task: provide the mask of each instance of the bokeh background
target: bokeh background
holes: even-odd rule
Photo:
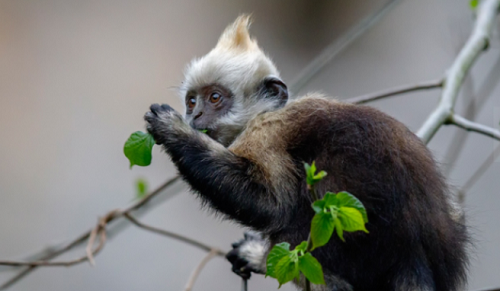
[[[244,0],[220,1],[42,0],[0,0],[0,259],[22,260],[45,247],[67,241],[93,226],[99,217],[113,209],[126,207],[134,200],[136,179],[145,178],[153,189],[175,173],[175,169],[165,154],[155,147],[152,165],[146,168],[134,167],[131,171],[122,151],[124,142],[132,131],[144,129],[143,115],[151,103],[168,103],[181,112],[183,108],[175,89],[180,84],[184,67],[193,57],[202,56],[214,46],[221,31],[241,13],[253,13],[252,33],[277,64],[286,83],[294,81],[301,71],[329,44],[338,40],[361,21],[380,10],[389,0],[330,0],[256,1]],[[467,0],[401,0],[374,25],[338,54],[295,95],[310,91],[319,91],[342,99],[401,85],[441,78],[470,33],[474,17]],[[112,237],[92,268],[86,263],[70,268],[41,268],[9,290],[182,290],[194,268],[205,254],[201,250],[124,224],[122,231]],[[494,161],[490,168],[466,194],[464,205],[474,239],[468,289],[475,290],[490,286],[500,286],[500,192],[500,163]],[[153,202],[141,221],[189,236],[229,251],[230,243],[241,237],[243,228],[200,209],[200,203],[181,182]],[[497,128],[500,120],[500,47],[497,21],[489,49],[474,66],[462,89],[457,104],[457,112],[481,123]],[[442,127],[429,145],[454,188],[458,190],[490,155],[498,144],[489,138],[450,127]],[[438,102],[440,90],[408,94],[369,104],[400,120],[416,131]],[[194,290],[240,290],[240,279],[231,273],[229,263],[219,257],[210,261],[194,286]],[[249,290],[276,290],[277,282],[255,275],[249,282]],[[0,267],[0,280],[5,281],[18,270]],[[62,257],[62,259],[83,255],[83,248]],[[281,290],[296,290],[288,283]]]

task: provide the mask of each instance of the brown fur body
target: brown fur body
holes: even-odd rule
[[[285,241],[294,246],[307,239],[313,214],[311,207],[312,199],[306,187],[303,163],[315,161],[318,168],[329,173],[317,186],[318,193],[348,191],[362,201],[368,212],[368,234],[360,232],[345,234],[345,243],[334,235],[327,245],[312,252],[323,265],[329,290],[427,290],[456,290],[464,280],[466,260],[465,248],[467,239],[465,227],[453,219],[447,197],[448,189],[425,145],[401,123],[373,108],[342,103],[316,96],[299,99],[276,111],[261,114],[249,122],[248,126],[228,149],[185,125],[181,129],[181,123],[168,127],[161,123],[170,122],[166,116],[176,116],[177,112],[156,110],[157,121],[150,121],[150,130],[158,141],[163,144],[185,179],[212,207],[245,225],[261,231],[270,239],[271,245]],[[177,122],[182,122],[182,117],[177,116]]]
[[[333,236],[333,242],[324,249],[318,249],[316,255],[322,264],[334,269],[334,273],[356,287],[364,285],[372,290],[387,290],[383,279],[406,268],[408,273],[428,268],[430,281],[435,268],[443,276],[454,278],[452,270],[456,269],[462,278],[464,270],[465,244],[466,238],[465,227],[452,219],[447,187],[430,153],[423,143],[401,123],[373,108],[342,103],[316,96],[300,99],[277,111],[263,114],[251,121],[246,131],[229,147],[232,152],[255,163],[258,175],[273,188],[274,201],[286,201],[288,211],[281,211],[281,218],[278,223],[271,223],[276,228],[269,232],[272,244],[287,241],[295,245],[306,239],[310,228],[310,219],[295,219],[300,216],[312,218],[311,199],[306,187],[302,163],[316,161],[317,168],[326,171],[329,175],[317,185],[318,193],[348,191],[360,199],[368,210],[369,222],[367,227],[371,234],[359,233],[346,234],[346,243]],[[353,283],[362,279],[369,273],[375,282]],[[417,257],[417,253],[421,256],[414,266],[408,265],[410,258]],[[448,290],[444,285],[436,286],[436,290]],[[356,272],[352,272],[346,265],[356,266]],[[403,282],[405,277],[395,279]],[[289,188],[294,187],[295,193]]]

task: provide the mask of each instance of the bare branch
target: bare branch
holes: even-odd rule
[[[89,257],[93,256],[99,253],[102,249],[106,241],[106,234],[104,229],[98,226],[94,229],[97,229],[95,236],[99,236],[100,240],[99,245],[93,250],[91,250],[90,255],[88,254],[79,258],[73,260],[67,261],[56,262],[44,261],[24,262],[12,261],[0,261],[0,265],[13,266],[24,266],[37,267],[41,266],[48,267],[58,267],[62,266],[67,267],[82,263],[82,262],[89,261]],[[92,246],[89,240],[89,246]],[[0,287],[4,289],[4,286]]]
[[[448,124],[452,124],[464,129],[468,131],[476,132],[490,137],[495,139],[500,140],[500,131],[499,131],[495,129],[478,123],[473,122],[461,116],[456,114],[452,114],[446,121],[445,123]]]
[[[484,161],[479,167],[472,175],[464,184],[460,190],[458,192],[458,199],[459,203],[463,204],[465,197],[465,193],[469,191],[472,187],[489,168],[495,161],[496,159],[500,154],[500,145],[495,148],[495,149]]]
[[[205,265],[214,257],[218,255],[218,250],[214,249],[209,252],[202,260],[197,267],[193,272],[187,284],[186,283],[185,291],[191,291],[195,282],[202,270]]]
[[[446,121],[451,115],[453,111],[458,93],[464,79],[470,68],[480,54],[488,45],[494,21],[500,4],[500,0],[486,0],[481,2],[477,10],[477,19],[471,35],[450,68],[445,79],[444,88],[439,105],[431,114],[420,129],[418,130],[417,135],[427,144],[437,131]]]
[[[219,249],[205,244],[201,242],[195,240],[175,233],[147,225],[140,222],[128,213],[124,213],[125,218],[126,218],[135,225],[146,230],[153,232],[175,239],[191,245],[199,248],[209,252],[216,251],[216,255],[221,256],[225,256],[226,253]]]
[[[411,92],[415,91],[432,89],[439,88],[443,86],[443,80],[442,79],[438,80],[435,80],[414,84],[402,86],[397,87],[378,92],[373,93],[351,98],[343,100],[343,101],[356,104],[362,104],[384,98],[392,96]]]
[[[290,92],[297,93],[323,68],[342,51],[360,36],[372,27],[380,20],[400,2],[400,0],[391,0],[379,10],[364,19],[350,30],[323,49],[323,51],[306,66],[290,83]]]

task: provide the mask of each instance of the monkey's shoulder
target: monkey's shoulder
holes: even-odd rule
[[[312,93],[291,101],[285,106],[279,110],[263,113],[258,115],[248,123],[245,133],[257,138],[263,138],[270,137],[284,140],[288,137],[294,137],[301,136],[304,138],[311,138],[310,133],[317,133],[322,135],[334,133],[338,136],[339,134],[343,133],[347,135],[357,135],[362,136],[369,133],[369,137],[379,138],[383,135],[396,141],[400,139],[417,139],[408,129],[405,125],[388,115],[374,108],[368,106],[346,103],[324,95]]]

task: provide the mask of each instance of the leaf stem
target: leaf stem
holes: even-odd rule
[[[315,189],[314,185],[307,185],[309,186],[308,188],[311,193],[312,197],[313,197],[313,201],[317,201],[318,200],[318,196]],[[311,252],[313,246],[311,237],[311,233],[310,231],[308,236],[307,243],[307,247],[305,253],[310,252]],[[304,275],[305,281],[305,290],[307,291],[311,291],[311,285],[309,280]]]
[[[310,187],[310,191],[312,196],[314,200],[315,201],[319,200],[318,196],[316,192],[315,187],[316,186],[312,185]]]

